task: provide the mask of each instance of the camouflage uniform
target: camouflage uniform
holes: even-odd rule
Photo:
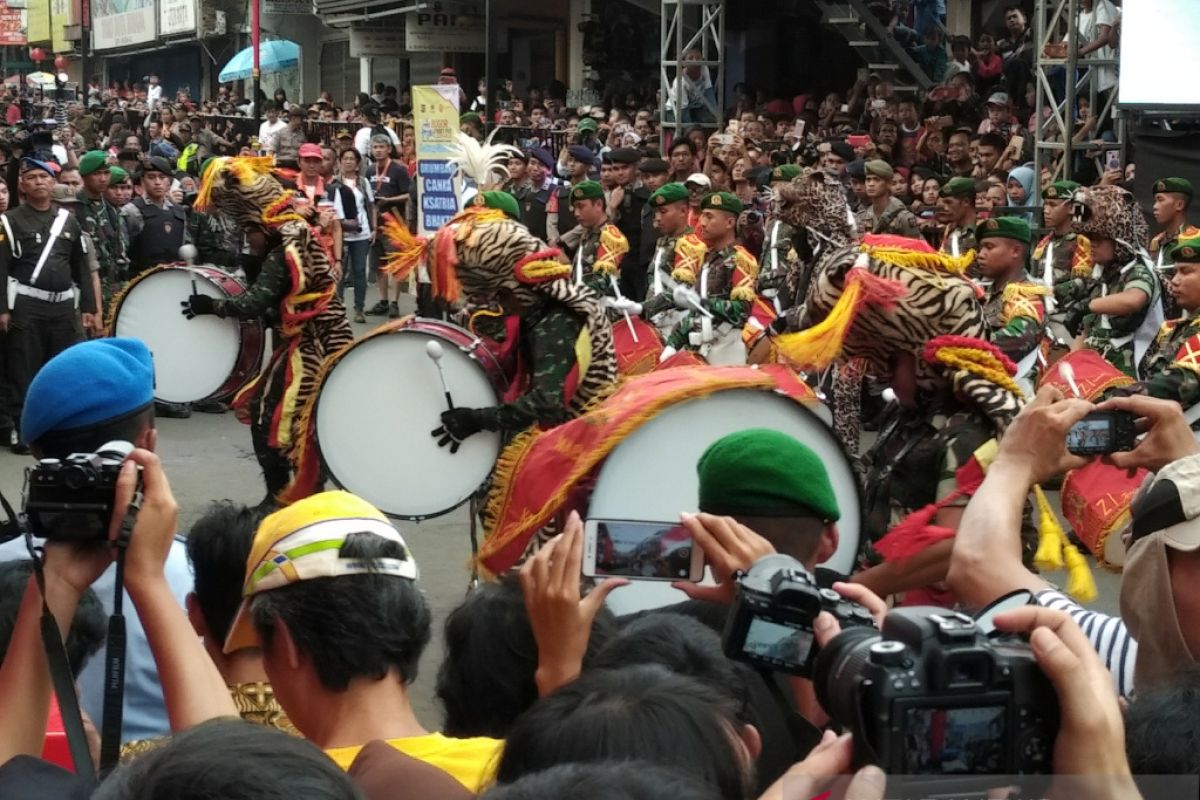
[[[113,296],[119,293],[125,282],[128,266],[128,237],[124,222],[118,211],[102,197],[96,200],[91,199],[82,189],[77,196],[80,202],[77,217],[83,230],[91,239],[99,266],[102,309],[107,323],[108,310]]]
[[[1036,276],[1045,282],[1046,274],[1046,257],[1049,252],[1051,283],[1056,287],[1076,276],[1090,274],[1093,267],[1090,241],[1086,235],[1070,232],[1064,235],[1049,233],[1039,241],[1032,251],[1032,259]]]
[[[595,230],[578,227],[580,234],[579,243],[572,254],[572,275],[576,283],[582,283],[601,296],[615,296],[612,279],[619,279],[621,263],[628,251],[628,241],[616,226],[607,222]]]
[[[199,263],[216,265],[229,272],[233,269],[240,249],[235,242],[229,228],[221,218],[207,213],[190,210],[187,222],[188,238],[197,247]]]
[[[777,311],[781,311],[793,305],[796,300],[796,292],[798,281],[799,260],[794,245],[798,232],[795,227],[781,220],[772,220],[767,226],[764,239],[758,285],[758,292],[773,300]]]
[[[1138,259],[1126,267],[1107,266],[1098,278],[1077,277],[1055,287],[1056,300],[1074,309],[1077,314],[1082,314],[1082,327],[1086,335],[1084,346],[1095,350],[1113,365],[1131,377],[1137,377],[1134,353],[1134,337],[1159,296],[1159,281],[1152,271]],[[1086,309],[1091,299],[1119,293],[1132,289],[1141,289],[1150,299],[1138,312],[1127,316],[1115,317],[1090,313]]]
[[[1143,361],[1142,368],[1144,391],[1151,396],[1176,401],[1185,409],[1200,402],[1200,319],[1189,319],[1184,317],[1164,323],[1152,347]]]
[[[734,244],[719,250],[710,250],[706,255],[703,264],[697,272],[695,287],[705,308],[712,313],[714,326],[724,323],[739,328],[745,325],[750,313],[754,287],[758,272],[757,263],[747,251]],[[670,334],[667,345],[678,350],[699,348],[690,343],[689,334],[694,327],[699,331],[701,314],[693,311],[688,313]],[[748,299],[732,299],[736,289],[739,294],[749,294]]]
[[[576,346],[584,327],[584,320],[566,307],[551,300],[546,300],[520,316],[520,343],[525,363],[533,365],[527,389],[512,402],[480,410],[482,427],[487,430],[521,431],[539,422],[549,427],[569,420],[565,389],[569,375],[578,363]],[[581,375],[587,365],[579,365]]]
[[[873,206],[868,205],[856,214],[857,229],[862,233],[891,234],[915,238],[920,238],[917,218],[899,198],[890,197],[883,213],[877,219]]]
[[[938,252],[955,255],[955,244],[959,255],[964,255],[971,250],[978,252],[979,247],[976,235],[976,229],[974,225],[961,226],[953,226],[947,225],[943,230],[942,241]],[[968,275],[975,280],[983,276],[974,259],[968,267]]]
[[[1038,292],[1043,288],[1029,280],[1023,271],[1018,280],[991,287],[984,303],[984,316],[991,332],[989,339],[1010,359],[1019,363],[1031,353],[1040,348],[1044,340],[1046,314],[1044,301]]]
[[[291,289],[291,274],[280,250],[275,250],[270,253],[263,263],[262,269],[255,280],[242,295],[215,301],[221,314],[242,319],[253,319],[264,318],[271,322],[278,321],[278,305]]]
[[[702,253],[704,248],[703,242],[695,237],[690,226],[680,234],[673,236],[662,236],[657,239],[655,250],[649,265],[648,288],[643,313],[646,318],[650,319],[676,307],[673,298],[673,288],[677,282],[672,273],[681,266],[680,261],[688,257],[680,246],[680,242],[687,241],[693,243],[695,252]]]
[[[1160,279],[1164,284],[1170,279],[1170,268],[1173,264],[1168,255],[1180,239],[1189,239],[1200,236],[1200,228],[1185,224],[1181,228],[1174,232],[1164,230],[1152,238],[1149,245],[1149,252],[1156,265],[1160,270],[1158,274]],[[1169,291],[1162,292],[1165,318],[1172,319],[1179,316],[1182,312],[1175,303],[1173,297]]]

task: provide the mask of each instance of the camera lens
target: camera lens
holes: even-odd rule
[[[813,669],[813,681],[818,701],[835,722],[849,727],[858,717],[858,679],[868,660],[871,646],[881,640],[881,632],[871,627],[854,627],[844,630],[826,645],[817,656]]]
[[[80,466],[69,466],[62,472],[62,480],[64,485],[69,489],[74,490],[78,490],[88,485],[90,474],[89,470]]]

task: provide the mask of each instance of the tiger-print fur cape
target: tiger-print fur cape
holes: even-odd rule
[[[1085,235],[1092,240],[1109,239],[1114,241],[1116,253],[1115,264],[1122,265],[1130,261],[1137,255],[1137,250],[1147,247],[1149,228],[1147,221],[1133,194],[1123,188],[1115,186],[1089,186],[1078,189],[1074,196],[1077,220],[1073,223],[1073,229],[1076,233]]]

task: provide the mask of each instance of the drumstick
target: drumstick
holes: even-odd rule
[[[628,311],[622,310],[627,326],[635,344],[639,342],[638,336],[630,318]],[[617,299],[624,299],[619,287],[619,285],[615,276],[610,274],[609,277],[611,285]]]
[[[426,343],[425,350],[426,354],[436,365],[448,407],[451,411],[455,408],[450,391],[449,391],[441,362],[444,352],[442,345],[436,340],[432,339]]]
[[[1059,361],[1058,366],[1060,374],[1072,391],[1075,397],[1082,399],[1080,390],[1076,382],[1073,368],[1070,363]]]

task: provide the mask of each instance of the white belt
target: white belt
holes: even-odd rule
[[[53,292],[18,283],[16,287],[16,294],[26,296],[48,302],[56,303],[74,299],[74,289],[60,292]]]

